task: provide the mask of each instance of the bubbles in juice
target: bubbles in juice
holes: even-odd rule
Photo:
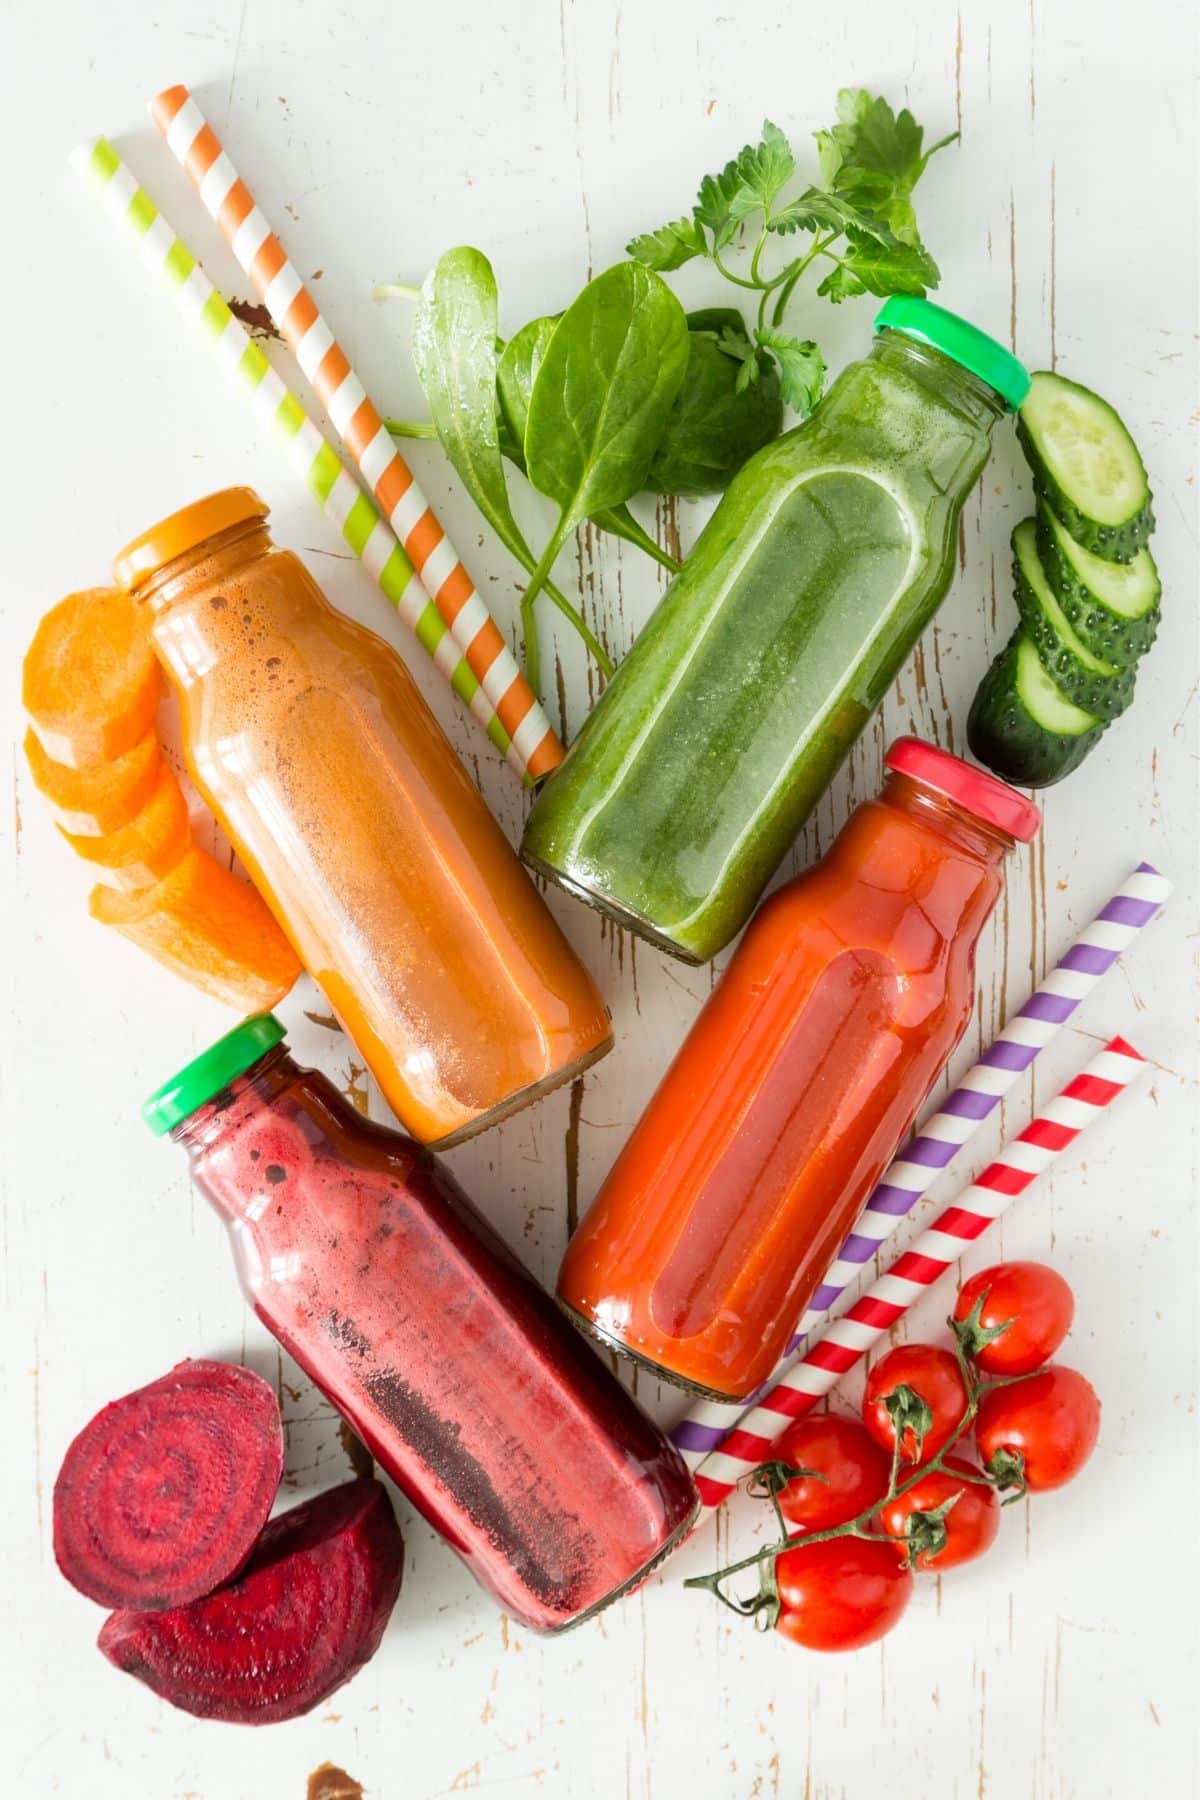
[[[198,784],[404,1124],[423,1141],[445,1141],[565,1080],[606,1048],[611,1034],[604,1005],[443,736],[401,660],[380,638],[332,610],[296,558],[279,552],[250,559],[244,572],[223,570],[156,605],[155,640],[184,698],[186,748]]]

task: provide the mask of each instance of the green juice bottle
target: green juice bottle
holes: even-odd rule
[[[687,561],[531,812],[521,850],[527,864],[656,944],[689,962],[707,961],[734,937],[949,587],[960,508],[987,461],[992,424],[1022,402],[1030,377],[1007,350],[963,319],[921,298],[896,296],[882,306],[870,355],[845,369],[809,420],[761,450],[738,472]]]

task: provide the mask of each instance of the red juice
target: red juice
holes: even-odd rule
[[[553,1631],[575,1624],[638,1582],[689,1529],[698,1501],[684,1462],[476,1211],[446,1169],[411,1139],[362,1119],[321,1074],[299,1067],[281,1044],[282,1027],[262,1014],[227,1035],[146,1103],[151,1128],[170,1132],[189,1154],[192,1179],[227,1221],[243,1287],[257,1315],[357,1431],[380,1465],[511,1615],[536,1630]]]
[[[773,895],[759,910],[566,1251],[557,1289],[564,1303],[592,1335],[678,1384],[717,1400],[742,1400],[766,1381],[855,1220],[967,1026],[975,1003],[975,945],[1002,892],[1004,858],[1038,828],[1038,810],[1021,794],[938,748],[908,737],[887,751],[888,778],[881,795],[858,806],[822,861]]]

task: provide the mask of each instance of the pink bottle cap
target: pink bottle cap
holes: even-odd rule
[[[913,737],[903,737],[890,746],[884,758],[886,767],[930,787],[988,824],[1023,843],[1034,838],[1042,820],[1038,806],[1013,787],[944,750]]]

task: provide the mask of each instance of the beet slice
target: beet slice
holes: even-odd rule
[[[385,1488],[367,1477],[325,1492],[270,1521],[240,1579],[204,1599],[166,1613],[114,1612],[100,1631],[99,1647],[114,1665],[138,1678],[173,1706],[200,1717],[242,1724],[266,1724],[294,1718],[314,1708],[354,1675],[374,1655],[401,1587],[404,1545]]]
[[[188,1360],[158,1380],[104,1407],[74,1440],[66,1454],[54,1489],[54,1551],[60,1570],[77,1589],[105,1606],[158,1610],[179,1606],[213,1591],[243,1568],[269,1515],[283,1470],[283,1433],[277,1396],[267,1383],[248,1369],[220,1361]]]

